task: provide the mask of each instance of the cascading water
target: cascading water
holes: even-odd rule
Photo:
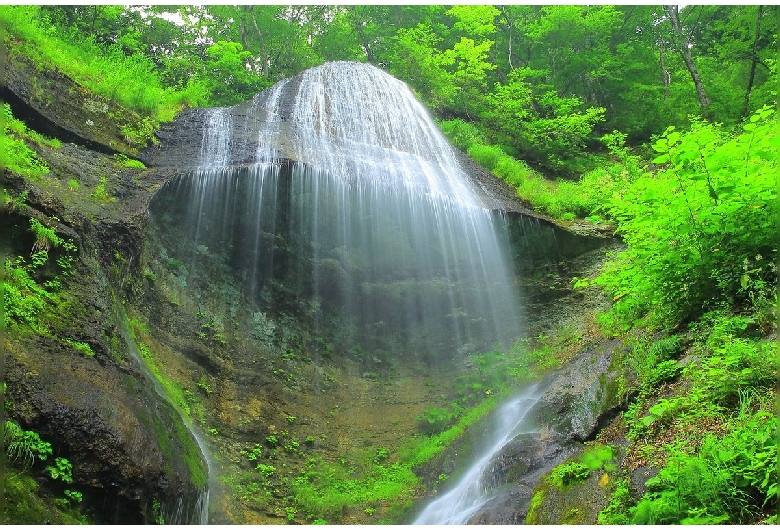
[[[491,350],[497,342],[508,346],[521,336],[524,327],[519,292],[512,277],[503,216],[492,211],[478,188],[458,164],[454,152],[427,113],[404,84],[370,65],[340,62],[326,64],[279,83],[242,106],[206,110],[197,168],[169,182],[153,199],[149,212],[149,246],[157,263],[164,263],[177,279],[168,296],[178,306],[178,292],[185,293],[189,311],[205,319],[203,328],[216,337],[229,327],[247,332],[233,340],[230,366],[248,382],[257,366],[274,363],[273,337],[281,336],[286,348],[301,340],[284,325],[292,320],[307,327],[311,345],[305,349],[315,364],[340,356],[367,366],[391,366],[393,362],[416,363],[427,367],[456,366],[472,354]],[[256,390],[247,382],[237,382],[235,392],[247,401]]]
[[[527,427],[524,423],[525,416],[537,402],[539,394],[537,385],[533,385],[497,409],[493,414],[493,426],[484,441],[484,446],[469,468],[464,472],[457,483],[448,491],[440,495],[428,504],[414,520],[412,524],[429,525],[457,525],[466,524],[474,513],[490,499],[499,485],[492,478],[490,467],[492,459],[504,446]]]
[[[211,110],[206,126],[199,170],[170,183],[151,208],[152,222],[165,226],[169,237],[162,244],[193,270],[212,256],[224,256],[226,268],[242,277],[240,297],[263,311],[295,313],[297,319],[309,319],[314,336],[329,336],[345,351],[381,358],[388,352],[429,362],[450,362],[461,355],[491,348],[497,341],[508,345],[520,336],[522,317],[504,246],[503,223],[483,203],[440,131],[404,84],[372,66],[355,63],[330,63],[304,72],[297,83],[288,80],[257,96],[243,113],[234,108]],[[290,308],[293,299],[307,301],[307,308]]]

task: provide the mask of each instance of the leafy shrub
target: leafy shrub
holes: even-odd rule
[[[425,410],[416,418],[420,425],[421,431],[427,434],[434,434],[439,433],[446,429],[451,423],[453,419],[452,413],[447,408],[434,408]]]
[[[101,176],[99,183],[96,187],[91,196],[99,200],[106,202],[113,202],[117,199],[111,196],[106,190],[107,178],[106,176]]]
[[[740,392],[749,389],[771,388],[777,383],[777,345],[771,342],[761,343],[739,338],[735,338],[726,341],[714,350],[713,355],[703,360],[701,365],[691,369],[695,387],[700,389],[714,402],[722,406],[734,407],[739,402]]]
[[[775,436],[776,418],[765,410],[739,420],[739,424],[722,440],[709,434],[697,455],[690,455],[671,448],[671,456],[657,476],[647,481],[648,491],[632,510],[631,524],[749,524],[769,504],[777,499],[777,441]]]
[[[31,466],[37,460],[44,461],[53,454],[51,444],[42,440],[36,432],[23,430],[19,424],[11,420],[7,420],[4,425],[4,442],[6,454],[11,461],[17,462],[21,462],[23,466],[27,467]]]
[[[655,387],[661,384],[675,379],[679,374],[681,370],[681,367],[676,360],[666,360],[668,361],[663,361],[654,367],[652,369],[647,375],[642,383],[651,388]]]
[[[49,474],[52,479],[60,480],[68,484],[73,483],[72,470],[72,465],[67,458],[57,457],[53,465],[46,466],[45,471]]]
[[[550,475],[552,483],[560,487],[564,487],[573,483],[585,480],[590,476],[591,470],[583,464],[576,462],[571,462],[571,463],[560,465],[553,470]]]
[[[592,472],[603,468],[610,468],[614,467],[608,463],[612,460],[614,453],[612,447],[607,445],[595,444],[587,447],[582,454],[577,457],[573,460],[562,464],[553,469],[550,474],[550,479],[553,484],[561,488],[577,482],[583,481],[589,477]]]
[[[688,133],[681,133],[670,127],[653,146],[661,155],[654,160],[665,168],[657,174],[641,177],[631,184],[622,197],[611,201],[605,210],[619,223],[618,229],[627,244],[627,250],[606,266],[598,281],[616,298],[616,307],[627,304],[640,304],[658,323],[671,326],[696,317],[724,302],[749,307],[771,296],[776,269],[773,263],[777,253],[774,222],[777,217],[776,150],[774,146],[777,128],[772,108],[764,108],[756,113],[738,134],[729,134],[719,125],[695,121]]]

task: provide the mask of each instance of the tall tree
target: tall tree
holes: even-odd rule
[[[664,5],[663,9],[668,18],[672,28],[672,40],[677,50],[680,54],[693,81],[695,88],[700,108],[703,116],[708,116],[708,110],[710,106],[710,100],[706,92],[705,87],[695,63],[691,49],[692,43],[686,34],[679,17],[679,10],[677,5]]]

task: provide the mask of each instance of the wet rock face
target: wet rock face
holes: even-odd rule
[[[486,524],[495,525],[524,524],[531,502],[534,486],[542,476],[574,452],[574,446],[561,437],[549,432],[541,433],[537,432],[519,435],[504,447],[491,461],[492,476],[496,484],[506,484],[491,500],[486,503],[469,519],[468,524]]]
[[[43,439],[51,442],[56,455],[69,459],[73,465],[73,483],[70,487],[84,494],[86,508],[94,514],[95,522],[128,524],[148,522],[144,514],[154,501],[173,502],[178,498],[195,498],[199,494],[189,482],[191,472],[183,460],[175,457],[175,453],[187,452],[182,442],[175,439],[163,439],[168,435],[157,430],[154,426],[169,426],[178,420],[175,411],[165,403],[161,403],[137,373],[126,373],[108,365],[100,352],[93,358],[69,350],[52,338],[20,339],[10,342],[6,362],[7,399],[13,404],[11,415],[25,428],[38,432]]]
[[[612,366],[613,356],[625,347],[617,340],[587,350],[553,377],[550,384],[530,414],[537,424],[546,426],[570,440],[582,442],[592,439],[601,424],[611,418],[619,404],[617,399],[618,379],[622,372]]]
[[[150,196],[166,177],[164,173],[120,167],[112,155],[119,150],[132,156],[135,148],[123,138],[121,129],[132,114],[85,92],[62,75],[45,71],[40,72],[19,58],[10,60],[2,93],[13,97],[12,111],[31,128],[63,141],[62,148],[37,147],[52,172],[33,182],[6,171],[4,187],[15,197],[25,192],[25,207],[0,213],[0,243],[9,256],[28,256],[33,240],[29,220],[34,217],[77,245],[78,255],[56,298],[40,316],[49,331],[36,334],[22,324],[6,331],[3,337],[5,361],[6,400],[12,404],[7,416],[52,444],[55,455],[69,459],[73,466],[73,483],[69,487],[85,495],[81,507],[99,523],[152,523],[152,504],[157,500],[164,506],[195,505],[202,486],[193,485],[193,475],[204,475],[202,458],[193,454],[194,439],[175,427],[183,425],[177,412],[157,394],[137,368],[119,332],[115,304],[123,296],[124,276],[134,270],[133,257],[139,254],[146,209]],[[106,188],[114,201],[100,201],[90,196],[103,175],[107,178]],[[68,340],[87,343],[95,354],[92,358],[69,346]],[[80,183],[79,190],[67,188],[70,178]],[[41,467],[39,478],[41,484],[48,480]],[[56,257],[52,248],[50,262]]]

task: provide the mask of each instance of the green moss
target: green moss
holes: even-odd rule
[[[184,462],[190,472],[190,481],[198,488],[206,488],[208,481],[208,472],[200,449],[191,432],[184,423],[184,418],[173,418],[173,426],[163,423],[163,419],[156,414],[152,416],[153,422],[152,426],[157,440],[166,462],[173,462],[180,459]],[[163,375],[158,362],[154,357],[149,347],[143,342],[135,340],[142,361],[152,375],[159,383],[164,391],[166,400],[185,417],[189,417],[190,411],[190,403],[181,386]],[[132,334],[149,332],[148,327],[138,320],[129,320],[127,324]]]
[[[45,524],[68,525],[86,524],[85,516],[79,513],[77,508],[62,509],[54,503],[55,499],[44,492],[40,486],[30,475],[11,468],[4,478],[4,491],[5,501],[3,517],[3,524],[24,525],[41,525]]]
[[[540,519],[542,513],[542,509],[550,486],[546,478],[542,478],[534,489],[534,491],[526,518],[525,523],[530,525],[541,524]]]

